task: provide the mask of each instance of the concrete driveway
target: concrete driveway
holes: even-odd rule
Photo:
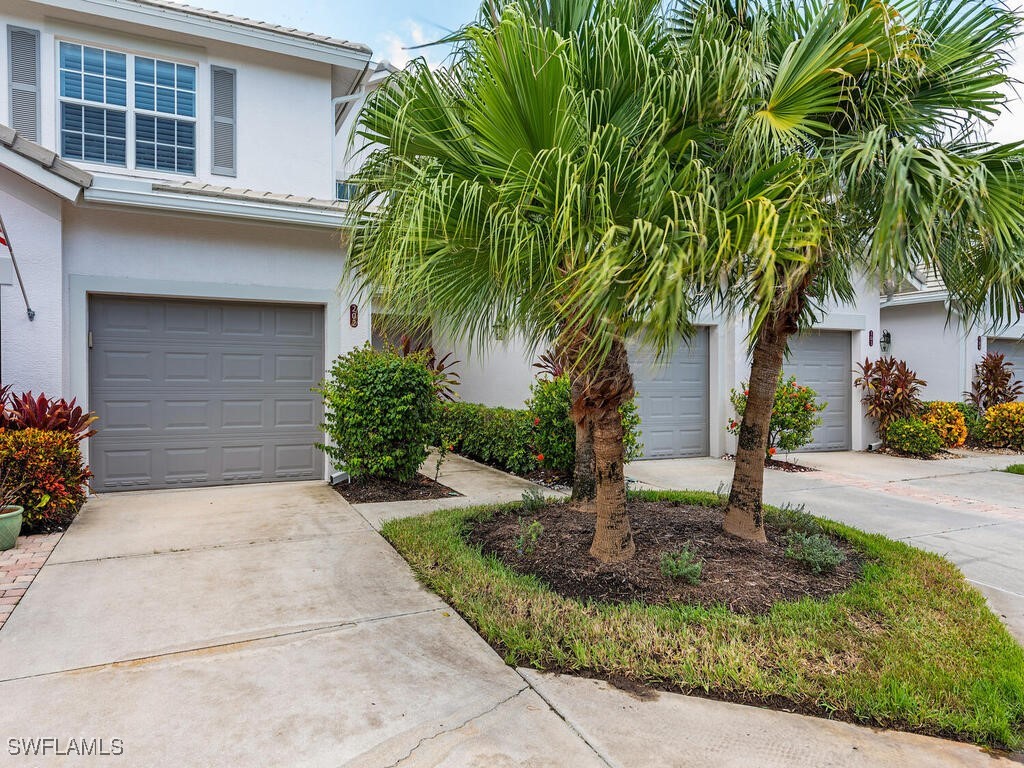
[[[374,505],[351,506],[320,482],[109,495],[91,500],[58,546],[0,633],[0,751],[7,765],[113,764],[139,766],[566,766],[764,766],[987,766],[1001,760],[968,745],[666,693],[638,697],[597,681],[512,669],[448,606],[418,585],[408,567],[373,529],[386,510]],[[454,461],[441,479],[458,490],[493,501],[519,497],[525,482],[468,462]],[[120,757],[57,756],[86,746],[124,752]],[[428,511],[433,502],[410,502],[390,507],[396,516]]]
[[[772,504],[803,504],[809,512],[853,525],[867,531],[881,533],[943,555],[959,566],[967,578],[982,592],[1016,637],[1024,643],[1024,476],[996,471],[1021,460],[1016,456],[961,452],[957,459],[924,461],[857,452],[798,454],[782,457],[819,470],[805,473],[766,472],[765,499]],[[641,461],[628,466],[627,475],[642,486],[665,489],[725,489],[731,481],[734,463],[717,458]]]

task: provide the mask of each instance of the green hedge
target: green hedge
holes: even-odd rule
[[[533,416],[529,411],[487,406],[474,403],[456,402],[443,404],[435,427],[436,432],[434,442],[468,458],[492,465],[515,474],[525,474],[539,467],[533,451],[534,425]]]

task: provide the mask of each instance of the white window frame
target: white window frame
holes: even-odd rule
[[[124,165],[88,160],[71,159],[76,164],[100,170],[165,174],[187,178],[198,178],[200,170],[200,149],[202,137],[199,118],[200,106],[201,67],[199,62],[165,55],[128,49],[112,45],[68,37],[57,36],[54,40],[53,55],[54,59],[56,144],[58,155],[63,156],[63,130],[61,116],[63,102],[83,106],[126,112],[126,148]],[[126,55],[126,103],[124,107],[61,96],[61,62],[60,51],[61,43],[93,48]],[[135,58],[145,58],[189,66],[195,70],[195,100],[193,117],[166,114],[137,108],[135,102]],[[193,172],[171,171],[155,168],[139,168],[136,161],[136,113],[149,117],[158,117],[192,122],[195,140]]]

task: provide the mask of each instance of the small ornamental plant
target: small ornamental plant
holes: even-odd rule
[[[86,499],[91,472],[84,462],[76,434],[66,430],[48,430],[31,427],[18,430],[0,429],[0,464],[7,484],[19,489],[13,504],[23,507],[23,533],[30,534],[62,530],[69,525]]]
[[[968,429],[964,414],[961,410],[958,403],[937,401],[927,403],[927,408],[921,417],[924,422],[932,426],[942,441],[944,446],[948,448],[960,447],[965,443],[968,437]]]
[[[538,465],[567,475],[573,471],[575,461],[576,439],[576,426],[571,416],[571,389],[569,376],[563,373],[555,378],[540,378],[531,387],[531,398],[526,404],[533,417],[534,432],[533,445],[535,449],[534,457]],[[635,400],[630,400],[619,407],[623,422],[625,457],[626,461],[638,460],[643,452],[643,446],[640,440],[640,418]]]
[[[766,460],[772,459],[779,450],[787,452],[796,450],[811,442],[813,431],[821,422],[820,413],[828,406],[827,402],[819,402],[815,390],[797,383],[795,376],[787,378],[780,377],[769,426],[768,442],[766,448]],[[730,399],[737,415],[726,424],[729,434],[738,435],[746,407],[749,391],[744,384],[744,390],[731,390]]]
[[[926,458],[936,454],[943,449],[943,441],[933,426],[916,417],[911,417],[896,420],[890,423],[885,436],[886,447],[899,453]]]
[[[921,390],[928,383],[919,377],[903,360],[897,360],[890,357],[884,357],[874,361],[867,359],[858,366],[860,375],[853,382],[862,392],[862,401],[866,408],[866,415],[876,423],[879,437],[886,443],[889,426],[896,420],[917,417],[923,406],[920,396]]]
[[[1003,448],[1019,451],[1024,451],[1024,402],[1007,402],[989,407],[984,414],[984,433],[989,444],[994,447]]]

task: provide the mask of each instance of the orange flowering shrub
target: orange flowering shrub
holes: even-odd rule
[[[958,403],[937,401],[927,403],[927,407],[921,418],[926,424],[931,425],[942,441],[945,447],[958,447],[964,444],[969,433],[964,415],[960,408]]]
[[[988,443],[995,447],[1008,448],[1019,451],[1024,451],[1024,402],[1010,402],[989,407],[984,413],[984,432]]]
[[[23,522],[23,533],[29,534],[61,530],[70,524],[85,500],[91,472],[85,464],[75,435],[66,431],[53,431],[28,428],[17,430],[0,429],[0,462],[10,483],[15,486],[22,486],[17,504],[24,507]]]

